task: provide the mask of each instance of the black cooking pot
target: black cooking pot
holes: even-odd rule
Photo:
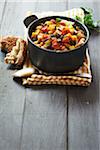
[[[82,66],[84,57],[85,55],[86,49],[88,42],[89,36],[89,32],[86,26],[75,20],[71,18],[60,16],[54,16],[46,17],[39,19],[34,15],[33,15],[26,18],[25,17],[24,23],[28,29],[28,44],[29,56],[31,61],[34,66],[43,71],[49,73],[64,73],[76,70],[77,69],[81,66]],[[31,39],[31,35],[35,28],[40,24],[48,20],[53,19],[57,19],[55,18],[59,18],[74,22],[75,22],[77,26],[78,26],[84,31],[86,38],[84,45],[83,45],[80,47],[68,52],[66,51],[57,52],[57,51],[47,49],[36,46]]]

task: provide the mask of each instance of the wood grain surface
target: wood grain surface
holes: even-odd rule
[[[98,111],[99,111],[98,107],[99,101],[99,92],[100,72],[99,64],[100,54],[100,49],[99,51],[100,43],[100,35],[95,33],[91,33],[93,34],[90,37],[89,43],[89,47],[91,59],[91,63],[93,75],[93,82],[91,86],[87,88],[83,88],[69,87],[68,98],[69,96],[69,102],[68,109],[69,107],[68,116],[68,133],[69,141],[68,139],[69,150],[99,150],[99,131],[98,133],[99,128]],[[69,8],[75,7],[82,6],[86,7],[87,6],[93,9],[95,18],[96,19],[100,17],[100,2],[94,2],[96,1],[90,2],[84,2],[84,4],[81,3],[81,1],[74,3],[69,2]]]
[[[11,75],[15,71],[8,65],[4,65],[4,54],[0,52],[0,150],[99,150],[100,142],[100,103],[99,99],[100,71],[99,58],[100,60],[100,49],[99,51],[100,43],[100,34],[92,33],[91,37],[90,35],[89,45],[93,75],[93,82],[91,86],[87,88],[68,86],[43,86],[27,88],[20,85],[20,84],[13,80]],[[6,0],[2,2],[0,0],[0,35],[10,35],[8,34],[24,36],[24,31],[23,18],[28,10],[43,12],[41,11],[64,11],[68,9],[76,7],[85,6],[93,8],[94,12],[95,19],[99,19],[100,15],[100,2],[94,0],[86,2],[81,1],[69,1],[65,0],[59,1],[51,1],[49,0],[44,2],[39,0],[34,2],[23,1],[19,2],[10,2]]]

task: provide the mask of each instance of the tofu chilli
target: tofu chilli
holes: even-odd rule
[[[31,36],[33,43],[40,47],[57,51],[69,51],[74,49],[84,44],[85,40],[85,36],[84,31],[77,26],[74,22],[65,20],[66,19],[55,18],[57,19],[51,19],[42,23],[36,27],[34,31],[33,31]]]
[[[31,61],[34,66],[43,71],[49,73],[65,73],[78,69],[83,63],[83,62],[88,44],[89,36],[89,32],[86,26],[78,21],[74,19],[66,17],[60,16],[50,16],[38,19],[37,17],[33,15],[34,16],[28,17],[24,20],[24,24],[29,27],[28,28],[28,44],[29,56]]]

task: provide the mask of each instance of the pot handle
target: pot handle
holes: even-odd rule
[[[23,22],[24,22],[24,24],[26,27],[27,29],[30,24],[31,23],[35,20],[39,19],[38,18],[36,15],[32,15],[27,17],[26,17]]]

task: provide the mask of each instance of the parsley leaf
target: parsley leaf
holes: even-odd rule
[[[76,15],[76,20],[77,20],[81,22],[82,22],[82,21],[81,17],[77,16]]]
[[[96,32],[100,32],[100,20],[96,21],[94,21],[93,16],[93,10],[91,8],[87,8],[81,7],[81,8],[84,12],[85,16],[84,17],[84,24],[89,28],[87,29],[98,31]],[[78,16],[76,16],[76,20],[80,21],[81,23],[82,21],[82,19]]]
[[[84,18],[84,24],[90,29],[94,30],[98,32],[100,32],[100,20],[96,21],[94,21],[93,16],[93,10],[89,8],[88,9],[86,8],[81,7],[81,9],[83,9],[85,15]]]

